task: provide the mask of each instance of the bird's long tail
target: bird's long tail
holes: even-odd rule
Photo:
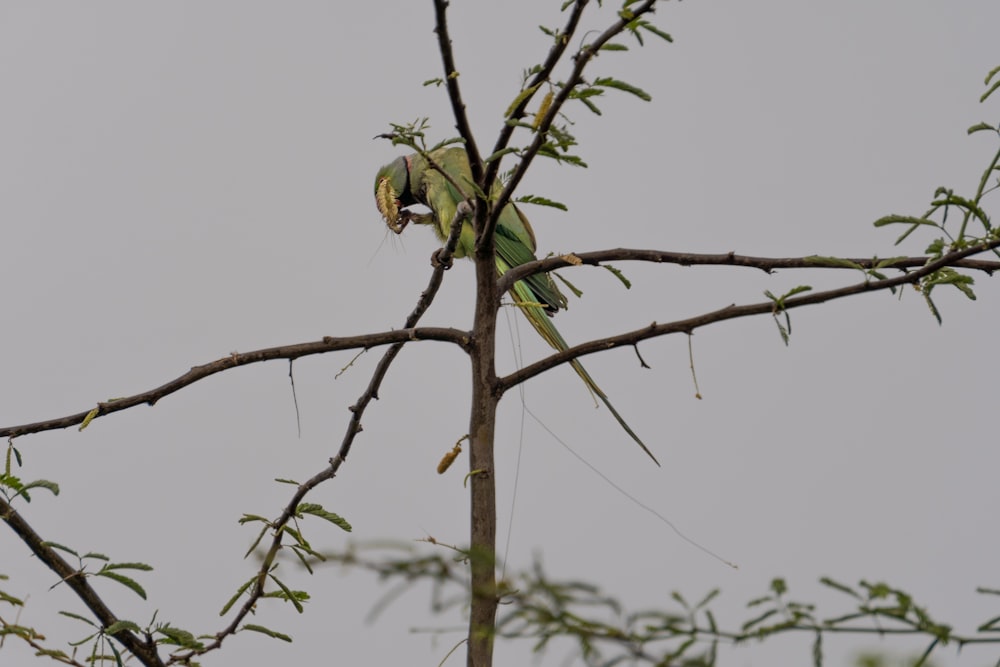
[[[510,291],[511,295],[518,307],[525,315],[533,327],[550,346],[558,351],[564,351],[569,347],[544,310],[538,302],[535,296],[524,282],[518,281]],[[601,400],[624,430],[659,467],[659,462],[649,449],[614,407],[607,396],[589,374],[578,360],[574,359],[569,363],[592,393]]]

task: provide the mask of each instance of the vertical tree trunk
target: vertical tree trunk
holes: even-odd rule
[[[493,640],[498,602],[495,569],[496,508],[494,468],[494,439],[498,398],[496,388],[495,353],[496,321],[499,299],[496,290],[496,267],[493,255],[494,245],[491,238],[479,251],[476,258],[477,296],[473,333],[472,376],[472,395],[470,421],[471,521],[471,608],[468,641],[468,667],[492,667]]]

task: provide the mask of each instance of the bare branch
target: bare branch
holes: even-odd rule
[[[596,266],[608,261],[636,261],[677,264],[683,266],[707,265],[716,266],[735,266],[759,269],[768,273],[778,269],[872,269],[886,260],[878,258],[835,258],[858,266],[850,266],[845,263],[834,263],[817,256],[780,258],[739,255],[733,252],[709,254],[639,249],[618,248],[584,253],[568,253],[523,264],[509,270],[499,279],[497,287],[500,294],[510,289],[514,283],[531,275],[582,264]],[[900,270],[923,267],[930,259],[925,256],[893,258],[880,266],[880,270]],[[1000,261],[964,259],[947,264],[952,267],[983,271],[989,274],[1000,270]]]
[[[456,127],[465,144],[474,182],[481,183],[483,174],[482,159],[479,153],[466,112],[466,108],[462,98],[458,81],[459,74],[455,65],[450,36],[448,30],[446,12],[449,4],[448,0],[434,0],[436,28],[435,27],[444,70],[444,78],[456,123]]]
[[[769,301],[738,306],[732,305],[697,316],[664,324],[653,323],[641,329],[587,342],[549,356],[498,380],[498,390],[503,392],[556,366],[586,355],[618,347],[634,345],[643,340],[675,333],[691,333],[696,329],[721,321],[775,312],[775,302]],[[907,284],[914,283],[942,268],[955,265],[968,256],[1000,247],[999,240],[946,254],[937,261],[924,265],[914,271],[892,279],[864,281],[850,286],[792,297],[783,301],[783,310],[821,303],[862,293],[880,291]]]
[[[429,284],[422,294],[413,310],[404,323],[404,329],[413,329],[431,304],[437,293],[443,280],[444,271],[448,269],[464,223],[465,213],[460,205],[451,224],[449,237],[443,248],[434,254],[434,269]],[[354,405],[350,408],[352,415],[338,454],[339,459],[346,459],[354,439],[361,430],[361,419],[370,401],[378,396],[378,391],[388,369],[405,342],[398,342],[391,345],[377,365],[367,389]],[[463,332],[463,349],[469,351],[469,333]]]
[[[22,425],[0,428],[0,437],[16,437],[39,432],[67,428],[103,416],[143,404],[152,405],[164,397],[212,375],[235,367],[279,359],[296,359],[301,357],[349,349],[368,348],[391,344],[404,344],[411,341],[432,340],[454,343],[465,350],[469,343],[469,332],[451,328],[430,327],[426,328],[410,328],[349,337],[325,337],[319,341],[267,348],[244,353],[235,352],[228,356],[193,368],[182,375],[154,389],[130,396],[99,402],[94,409],[58,418]]]

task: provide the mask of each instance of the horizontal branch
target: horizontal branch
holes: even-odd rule
[[[96,408],[62,417],[18,426],[0,427],[0,437],[12,438],[38,432],[67,428],[95,418],[144,404],[152,406],[162,398],[212,375],[235,367],[282,359],[292,360],[307,356],[345,350],[362,348],[366,349],[385,345],[402,344],[413,341],[430,340],[453,343],[466,351],[469,347],[471,334],[467,331],[441,327],[419,327],[347,337],[325,337],[319,341],[280,346],[243,353],[234,352],[230,355],[206,364],[194,367],[182,375],[156,388],[127,397],[117,398],[98,403]]]
[[[862,293],[878,291],[913,283],[945,267],[961,266],[968,256],[988,251],[1000,246],[1000,240],[949,253],[934,262],[924,264],[918,269],[892,279],[878,280],[868,280],[849,286],[784,299],[782,308],[778,309],[773,301],[742,305],[733,305],[690,318],[663,324],[653,323],[641,329],[587,342],[554,354],[525,367],[498,380],[498,390],[503,392],[554,367],[586,355],[617,347],[630,346],[647,339],[675,333],[691,333],[696,329],[718,322],[755,315],[768,314],[834,300]],[[590,253],[587,255],[600,255],[603,253]],[[615,251],[607,251],[611,254],[620,254]]]
[[[890,258],[829,258],[814,256],[780,258],[739,255],[733,252],[709,254],[640,249],[617,248],[583,253],[568,253],[523,264],[506,272],[498,282],[498,289],[502,292],[508,291],[514,283],[531,275],[582,264],[596,266],[609,261],[637,261],[674,264],[684,266],[706,265],[715,266],[733,266],[759,269],[768,273],[781,268],[810,269],[818,268],[841,269],[871,269],[883,262],[878,270],[898,270],[913,269],[925,266],[930,259],[925,256]],[[963,259],[946,264],[953,267],[984,271],[989,274],[1000,270],[1000,261]]]

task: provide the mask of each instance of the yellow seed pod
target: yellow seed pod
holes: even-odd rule
[[[455,445],[452,449],[443,456],[437,467],[438,474],[444,474],[449,468],[462,451],[461,443],[469,437],[464,435]]]
[[[388,178],[383,176],[379,181],[376,193],[376,201],[377,207],[383,217],[385,222],[388,227],[397,233],[402,232],[402,227],[398,224],[399,213],[397,193],[394,190]]]
[[[533,129],[537,130],[548,111],[554,98],[554,94],[550,89],[546,94],[543,99],[537,112],[536,112],[533,124]]]

